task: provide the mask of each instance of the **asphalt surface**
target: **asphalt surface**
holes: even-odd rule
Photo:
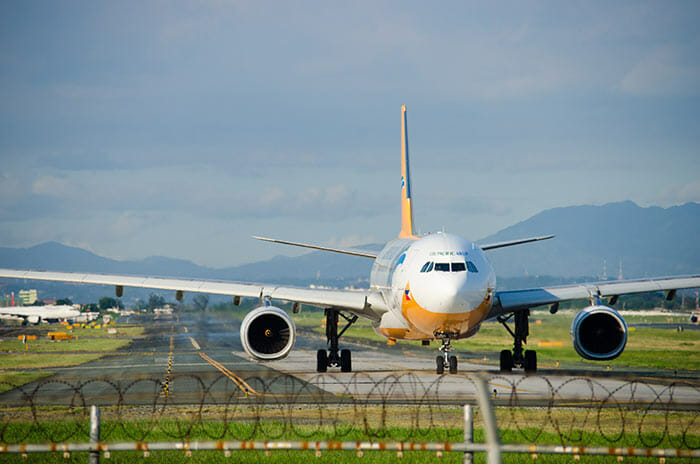
[[[700,383],[697,378],[678,378],[667,372],[632,370],[611,373],[604,370],[541,370],[535,376],[526,376],[521,373],[500,374],[495,365],[469,362],[469,353],[460,353],[459,374],[438,376],[434,373],[436,349],[409,344],[387,346],[369,342],[359,343],[341,339],[341,347],[352,349],[353,373],[342,373],[330,367],[328,373],[320,374],[315,371],[315,351],[327,344],[319,335],[300,330],[295,348],[286,359],[262,364],[250,360],[242,349],[236,320],[220,314],[184,314],[178,317],[145,321],[146,333],[134,340],[130,346],[90,363],[68,368],[51,368],[55,375],[0,395],[0,405],[57,404],[85,405],[224,404],[245,400],[299,401],[303,399],[328,402],[359,398],[381,401],[434,401],[459,403],[474,400],[476,396],[475,376],[486,378],[489,394],[496,402],[510,404],[517,402],[547,405],[554,403],[569,405],[586,404],[644,402],[665,405],[700,405]]]

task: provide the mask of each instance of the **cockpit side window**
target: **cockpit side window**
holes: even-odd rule
[[[422,273],[427,272],[427,270],[431,263],[430,262],[426,262],[422,267],[420,271]]]
[[[448,263],[435,263],[434,269],[437,271],[449,272],[450,270],[450,264]]]
[[[451,263],[451,271],[454,272],[459,272],[466,271],[466,267],[464,262],[455,262]]]
[[[476,273],[478,273],[479,272],[474,263],[470,261],[466,261],[466,265],[469,272]]]
[[[432,262],[430,262],[428,267],[426,271],[427,272],[431,272],[433,269],[434,263]]]

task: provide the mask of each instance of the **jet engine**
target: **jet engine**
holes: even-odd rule
[[[285,358],[294,346],[296,329],[293,320],[282,309],[272,306],[261,306],[250,311],[241,323],[240,336],[243,347],[250,356],[259,360],[268,361]]]
[[[599,305],[586,307],[576,315],[572,323],[571,330],[572,342],[577,353],[585,359],[598,361],[614,359],[620,355],[626,346],[628,331],[626,323],[620,314],[610,307]]]

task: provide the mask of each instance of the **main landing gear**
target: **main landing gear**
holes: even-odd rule
[[[499,316],[498,320],[513,337],[514,343],[512,352],[508,350],[504,350],[500,352],[500,368],[501,372],[511,372],[514,366],[522,367],[526,373],[534,373],[537,369],[537,363],[536,352],[533,350],[527,350],[523,351],[523,343],[527,343],[527,337],[529,334],[529,322],[528,318],[530,313],[529,309],[516,312],[507,317]],[[515,331],[513,332],[506,322],[512,317],[514,318]]]
[[[456,337],[456,334],[439,332],[435,334],[436,338],[440,339],[442,344],[439,350],[442,353],[436,357],[436,374],[443,374],[447,365],[450,374],[457,374],[458,362],[456,355],[450,356],[449,353],[452,349],[450,341],[450,337]]]
[[[347,349],[338,350],[338,342],[341,335],[359,318],[356,316],[349,317],[332,308],[325,309],[326,321],[326,331],[327,343],[330,345],[328,350],[321,349],[317,351],[317,372],[326,372],[328,367],[340,367],[342,372],[351,372],[351,351]],[[338,321],[339,315],[348,322],[339,333],[338,331]]]

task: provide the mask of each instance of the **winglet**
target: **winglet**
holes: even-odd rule
[[[408,140],[407,117],[406,105],[401,107],[402,117],[402,137],[401,148],[402,152],[401,165],[401,229],[399,234],[399,238],[415,238],[413,226],[411,187],[410,177],[409,156]]]

